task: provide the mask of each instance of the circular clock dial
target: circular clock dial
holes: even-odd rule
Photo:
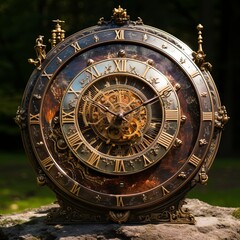
[[[160,160],[168,151],[172,145],[177,135],[179,127],[180,119],[179,102],[175,91],[167,78],[154,68],[146,63],[135,60],[123,58],[114,59],[101,61],[91,65],[78,74],[70,84],[63,98],[61,106],[61,128],[66,141],[69,147],[78,159],[88,166],[98,171],[111,174],[131,174],[135,172],[141,171],[151,166]]]
[[[143,25],[134,27],[130,24],[125,26],[96,26],[72,35],[50,51],[40,69],[34,72],[27,87],[23,104],[29,116],[27,131],[23,133],[27,145],[31,146],[30,155],[34,156],[36,168],[39,174],[45,174],[50,185],[61,199],[78,207],[83,203],[89,206],[93,206],[98,210],[103,208],[119,210],[138,209],[150,207],[171,202],[171,197],[181,195],[185,188],[191,189],[190,183],[200,170],[207,156],[207,167],[216,152],[219,135],[214,133],[214,111],[220,103],[208,73],[203,74],[192,60],[192,51],[180,41],[162,31]]]

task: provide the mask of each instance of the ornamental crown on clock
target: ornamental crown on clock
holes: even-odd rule
[[[217,152],[223,128],[229,119],[225,106],[222,106],[215,83],[210,73],[212,65],[204,60],[206,56],[203,50],[202,25],[198,25],[198,51],[193,51],[180,40],[168,33],[144,24],[141,18],[132,21],[126,10],[120,7],[113,9],[113,15],[108,22],[101,17],[96,25],[77,32],[65,39],[65,32],[61,25],[65,21],[55,20],[56,25],[52,32],[51,45],[52,49],[47,54],[42,35],[37,38],[35,47],[37,58],[27,60],[36,66],[26,87],[21,105],[17,110],[16,121],[20,127],[25,150],[35,170],[39,184],[48,186],[55,192],[60,207],[52,210],[48,215],[48,223],[114,222],[121,223],[127,222],[132,223],[164,222],[193,224],[195,220],[192,214],[182,208],[186,194],[198,183],[205,184],[208,179],[208,173]]]

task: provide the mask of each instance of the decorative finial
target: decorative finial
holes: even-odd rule
[[[126,22],[130,20],[130,16],[126,14],[128,13],[127,12],[125,8],[124,10],[119,4],[119,7],[118,8],[114,8],[113,13],[113,14],[112,18],[117,25],[122,25]]]
[[[141,18],[139,16],[136,21],[134,21],[130,20],[130,16],[128,15],[127,14],[127,10],[122,8],[119,4],[119,7],[113,9],[113,14],[110,21],[106,21],[103,16],[100,18],[97,23],[100,27],[102,25],[113,24],[122,25],[126,24],[143,25],[143,22]]]
[[[210,71],[212,69],[212,65],[208,62],[205,61],[206,54],[204,53],[202,45],[203,41],[202,32],[203,28],[204,27],[200,24],[197,25],[198,35],[198,50],[197,52],[193,52],[192,54],[194,58],[195,63],[199,66],[201,70],[205,70],[206,69]]]
[[[198,45],[199,43],[198,48],[198,52],[203,52],[202,46],[203,40],[202,34],[203,26],[200,24],[197,25],[198,35]]]
[[[29,63],[33,64],[39,68],[37,69],[41,69],[41,65],[42,61],[46,58],[46,53],[45,48],[46,50],[46,45],[43,44],[43,40],[44,36],[41,35],[40,34],[36,40],[36,46],[35,44],[34,48],[36,52],[37,58],[35,59],[29,58],[28,61]]]
[[[64,23],[66,22],[58,19],[56,20],[52,20],[52,22],[56,23],[55,27],[56,28],[52,30],[52,38],[48,40],[51,44],[52,48],[56,46],[56,44],[64,40],[65,38],[65,30],[63,30],[61,25],[60,24],[60,23]]]

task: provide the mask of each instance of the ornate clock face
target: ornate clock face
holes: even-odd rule
[[[22,132],[26,150],[33,162],[39,179],[47,183],[56,193],[59,199],[68,205],[89,210],[94,207],[95,211],[111,211],[111,219],[120,222],[117,212],[136,211],[130,218],[139,221],[146,221],[146,211],[142,214],[141,209],[149,209],[149,213],[158,206],[162,209],[165,205],[173,208],[174,199],[181,199],[190,188],[198,182],[203,182],[207,171],[210,167],[217,150],[221,134],[215,127],[215,118],[220,102],[215,85],[207,69],[199,69],[192,56],[192,50],[179,40],[163,31],[135,22],[128,21],[123,24],[102,21],[98,25],[76,33],[56,45],[47,55],[43,63],[33,72],[25,92],[22,108],[28,119],[27,125]],[[136,212],[141,211],[140,217]]]
[[[106,174],[123,175],[135,173],[143,170],[159,162],[170,149],[173,144],[178,132],[180,121],[179,101],[173,86],[163,74],[147,63],[132,59],[123,57],[124,58],[113,58],[96,62],[87,67],[74,77],[68,87],[63,99],[60,107],[61,125],[62,132],[69,147],[76,157],[87,166]]]

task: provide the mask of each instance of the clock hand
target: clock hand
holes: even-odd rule
[[[154,103],[159,97],[158,95],[154,97],[148,100],[147,100],[140,105],[134,108],[129,110],[122,114],[122,117],[125,117],[127,115],[140,108],[143,106],[147,106],[146,105]]]
[[[112,111],[107,107],[106,106],[95,101],[91,99],[87,96],[86,96],[84,100],[85,100],[98,107],[102,109],[104,112],[108,112],[117,117],[119,117],[119,114]]]
[[[116,113],[112,111],[107,107],[106,106],[95,101],[86,96],[84,100],[88,101],[94,105],[100,108],[105,112],[108,112],[117,117],[116,120],[119,123],[117,124],[121,124],[121,120],[124,119],[122,120],[128,121],[123,115],[122,117],[122,113]]]

